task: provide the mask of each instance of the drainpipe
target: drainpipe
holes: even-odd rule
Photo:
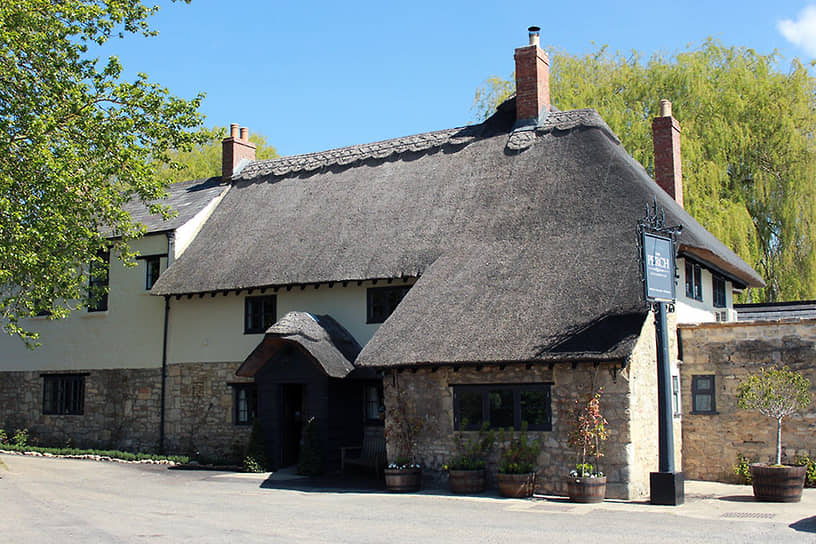
[[[161,375],[161,392],[160,415],[159,444],[159,452],[163,455],[165,452],[164,444],[165,440],[165,417],[167,365],[167,349],[168,327],[168,321],[170,306],[170,295],[165,295],[164,325],[163,326],[163,345]]]

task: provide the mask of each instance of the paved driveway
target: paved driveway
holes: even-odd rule
[[[0,500],[2,504],[0,531],[4,542],[347,542],[351,543],[390,542],[612,542],[816,542],[816,490],[807,490],[802,503],[795,505],[753,503],[749,487],[693,482],[687,484],[687,503],[679,507],[658,507],[639,502],[608,501],[600,505],[575,505],[559,499],[502,499],[494,496],[458,497],[434,489],[411,495],[394,495],[376,491],[343,492],[310,490],[298,482],[267,480],[265,476],[210,472],[172,471],[156,465],[127,465],[99,462],[0,455]]]

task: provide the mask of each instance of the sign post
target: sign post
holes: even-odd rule
[[[684,474],[675,470],[671,380],[671,362],[669,346],[667,315],[675,301],[675,271],[676,237],[682,227],[664,227],[663,211],[658,212],[656,201],[652,211],[647,208],[647,216],[638,223],[639,242],[641,247],[641,263],[646,301],[655,313],[657,360],[659,471],[650,473],[650,503],[662,505],[681,505],[684,501]]]

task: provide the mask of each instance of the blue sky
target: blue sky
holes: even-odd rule
[[[611,50],[674,53],[713,36],[727,45],[745,45],[765,54],[778,49],[786,68],[794,57],[806,62],[816,58],[816,1],[721,1],[543,2],[420,1],[406,2],[318,2],[193,0],[191,4],[160,1],[161,11],[151,19],[159,37],[130,36],[107,44],[101,54],[118,54],[129,76],[142,71],[175,94],[189,98],[202,91],[208,95],[202,108],[208,126],[238,123],[262,134],[284,155],[299,154],[467,124],[474,119],[471,110],[475,89],[490,75],[508,76],[513,70],[513,48],[527,44],[527,26],[540,25],[542,47],[554,46],[574,55],[590,52],[605,43]]]

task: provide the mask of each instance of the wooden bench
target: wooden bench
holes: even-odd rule
[[[346,465],[359,467],[370,470],[378,474],[382,471],[386,463],[386,452],[385,439],[381,428],[371,429],[367,429],[364,435],[362,445],[358,446],[353,446],[341,447],[341,472],[345,472]],[[359,452],[355,456],[354,452]]]

